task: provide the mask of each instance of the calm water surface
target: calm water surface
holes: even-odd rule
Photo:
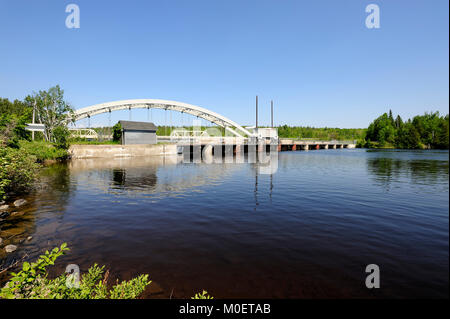
[[[77,263],[83,271],[94,263],[105,264],[115,278],[128,279],[141,273],[148,273],[153,281],[145,297],[189,297],[204,288],[217,298],[234,297],[281,298],[352,297],[448,297],[449,277],[449,153],[445,151],[377,151],[344,149],[311,151],[285,152],[279,154],[278,169],[273,175],[259,174],[256,164],[183,164],[175,157],[79,160],[46,168],[37,192],[29,196],[24,215],[6,220],[1,226],[0,236],[12,243],[31,235],[33,240],[20,244],[14,259],[26,253],[33,259],[45,250],[65,242],[72,248],[59,262],[55,270],[62,271],[68,263]],[[365,288],[365,266],[376,263],[381,269],[381,288],[375,291]],[[3,262],[12,256],[0,255]]]

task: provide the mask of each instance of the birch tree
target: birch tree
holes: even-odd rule
[[[44,124],[46,129],[44,133],[44,136],[47,141],[55,142],[53,132],[55,128],[60,126],[65,127],[73,121],[73,110],[70,104],[64,100],[64,91],[57,85],[45,91],[41,91],[25,98],[28,104],[35,105],[36,111],[36,121],[39,123]]]

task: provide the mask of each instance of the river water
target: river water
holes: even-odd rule
[[[127,279],[146,272],[153,281],[144,297],[153,298],[184,298],[204,289],[217,298],[362,298],[449,297],[449,151],[415,151],[344,149],[288,152],[279,153],[277,170],[272,174],[264,174],[256,164],[204,164],[184,163],[177,157],[164,157],[75,160],[66,164],[57,164],[44,169],[40,184],[35,192],[26,197],[29,203],[21,211],[23,215],[7,219],[1,224],[0,236],[10,243],[19,243],[19,250],[12,255],[0,254],[3,263],[27,254],[29,259],[34,259],[45,250],[66,242],[72,250],[59,260],[53,272],[62,272],[67,264],[76,263],[84,271],[95,262],[110,268],[110,278]],[[375,264],[380,267],[381,288],[369,290],[365,285],[365,266]],[[34,237],[31,241],[22,241],[28,236]]]

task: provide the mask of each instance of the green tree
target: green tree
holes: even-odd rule
[[[70,133],[69,129],[65,126],[58,126],[54,128],[53,133],[54,143],[56,147],[62,149],[67,150],[69,146],[69,141]]]
[[[403,122],[401,117],[399,116],[401,115],[397,115],[396,119],[395,120],[395,128],[397,129],[401,129],[403,125]]]
[[[449,149],[449,116],[448,114],[443,118],[442,118],[440,122],[438,131],[436,135],[437,136],[436,147],[442,149]]]
[[[394,118],[393,115],[392,110],[389,110],[389,120],[392,126],[396,125],[395,124]]]
[[[31,122],[32,107],[31,109],[24,103],[18,100],[11,102],[7,99],[1,98],[0,101],[0,145],[13,147],[17,147],[19,139],[30,139],[30,132],[25,130],[26,124],[27,123]]]
[[[121,140],[122,134],[122,128],[120,123],[118,123],[113,126],[113,141],[118,142]]]
[[[404,149],[416,149],[421,148],[421,144],[420,135],[419,133],[415,127],[411,122],[412,121],[408,121],[399,129],[396,140],[395,144],[397,148]]]
[[[73,119],[73,110],[70,104],[64,100],[64,91],[57,85],[45,91],[41,91],[25,98],[25,102],[32,107],[36,106],[36,118],[38,122],[44,124],[46,128],[44,135],[47,141],[55,142],[54,133],[54,129],[59,126],[67,126]]]
[[[391,122],[391,117],[386,113],[385,113],[379,117],[372,122],[369,126],[367,130],[366,136],[366,140],[375,141],[379,142],[382,147],[387,143],[394,143],[395,139],[396,131],[393,118]]]

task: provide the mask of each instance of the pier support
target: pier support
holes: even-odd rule
[[[237,163],[244,163],[245,157],[244,152],[244,148],[245,148],[243,144],[237,144],[235,148],[236,162]]]
[[[265,143],[263,143],[259,142],[257,148],[258,152],[264,152],[265,150]]]
[[[309,140],[311,141],[304,140],[285,139],[280,139],[279,144],[274,144],[278,149],[278,151],[290,151],[303,150],[308,151],[308,150],[331,149],[355,148],[356,146],[355,142],[337,141],[334,140],[330,141]]]
[[[194,144],[192,147],[192,157],[193,163],[201,163],[201,157],[202,153],[201,146],[200,144]]]
[[[225,142],[224,151],[224,162],[227,163],[233,163],[234,159],[233,158],[233,144],[229,143],[230,142]]]
[[[248,144],[247,149],[247,158],[249,163],[256,163],[257,155],[257,145],[255,144]]]

